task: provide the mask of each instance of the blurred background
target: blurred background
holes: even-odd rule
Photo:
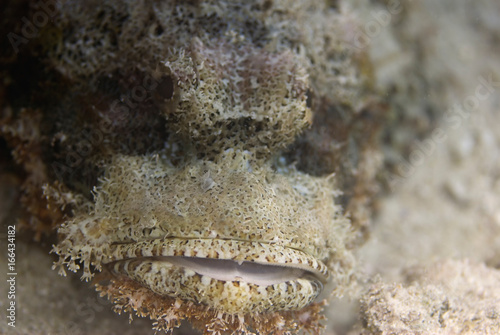
[[[380,189],[375,200],[373,223],[368,240],[358,253],[359,282],[349,298],[332,301],[329,307],[326,334],[395,334],[440,333],[489,334],[500,333],[500,48],[500,2],[493,0],[378,0],[337,0],[335,6],[360,23],[352,31],[352,47],[365,50],[370,58],[375,90],[389,107],[389,114],[380,139],[385,168],[379,179]],[[29,232],[19,232],[16,237],[17,307],[16,328],[8,327],[5,312],[0,313],[0,334],[152,334],[151,321],[137,318],[129,325],[128,316],[112,313],[110,304],[74,274],[65,279],[50,269],[55,256],[48,254],[55,237],[41,238]],[[4,140],[0,139],[0,267],[2,271],[0,308],[3,312],[8,306],[6,278],[7,262],[7,226],[27,219],[19,205],[22,177]],[[37,66],[31,58],[14,63],[20,68],[12,69],[12,41],[7,38],[14,22],[20,21],[29,9],[29,1],[20,1],[14,6],[7,1],[1,4],[0,80],[0,103],[2,118],[6,117],[5,88],[12,73],[18,73],[18,81],[28,86]],[[43,53],[43,43],[33,43],[21,57]],[[187,325],[176,334],[197,334]]]

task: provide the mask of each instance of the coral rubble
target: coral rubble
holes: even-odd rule
[[[406,285],[377,283],[361,298],[361,316],[364,328],[361,334],[477,334],[497,334],[500,330],[500,291],[498,283],[500,282],[500,272],[483,264],[477,264],[467,261],[444,261],[425,267],[415,267],[407,271]]]

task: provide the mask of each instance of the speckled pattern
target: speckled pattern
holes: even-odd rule
[[[123,274],[150,288],[153,292],[163,295],[176,296],[184,300],[203,304],[230,314],[240,314],[270,312],[285,310],[298,310],[308,305],[315,299],[322,289],[322,284],[318,280],[298,279],[265,286],[239,281],[221,281],[197,273],[186,268],[173,266],[169,262],[139,259],[120,262],[115,264],[113,271]]]
[[[209,239],[191,239],[170,238],[166,239],[158,239],[128,244],[120,244],[111,246],[108,255],[107,263],[124,260],[132,258],[139,258],[165,256],[179,256],[218,259],[230,259],[238,262],[245,261],[263,264],[287,266],[305,269],[317,275],[324,281],[328,280],[330,276],[329,271],[325,264],[302,251],[269,243],[233,240]]]
[[[289,273],[298,274],[298,259],[315,261],[330,274],[325,284],[336,283],[335,296],[341,296],[355,272],[365,290],[350,307],[332,298],[327,334],[430,333],[499,334],[499,180],[498,79],[499,2],[495,0],[402,1],[395,15],[392,1],[253,0],[237,1],[57,0],[57,12],[34,37],[11,48],[11,31],[23,36],[22,25],[45,12],[40,0],[8,0],[1,3],[2,39],[0,51],[0,121],[1,143],[0,222],[20,228],[16,251],[18,321],[15,334],[148,334],[151,329],[193,335],[193,329],[175,330],[184,319],[205,334],[317,334],[321,328],[321,305],[316,302],[294,311],[296,293],[275,298],[285,307],[278,311],[230,312],[231,306],[213,307],[232,291],[241,298],[223,302],[241,303],[244,290],[235,293],[234,286],[252,286],[240,279],[224,292],[179,285],[190,280],[216,288],[223,283],[179,265],[188,257],[210,264],[255,264],[286,260]],[[370,227],[370,212],[365,205],[370,202],[378,157],[366,153],[375,148],[358,144],[377,142],[372,128],[377,122],[358,73],[376,73],[370,80],[391,109],[382,142],[391,164],[377,177],[393,179],[393,164],[426,147],[423,163],[401,178],[390,196],[377,203],[376,224]],[[352,234],[371,240],[359,256],[361,269],[352,271]],[[63,279],[49,268],[56,255],[48,255],[52,244],[60,257],[56,267],[80,273]],[[360,33],[371,36],[363,50],[370,52],[373,64],[351,43]],[[454,107],[470,102],[480,92],[480,104],[471,113]],[[92,279],[103,299],[77,278],[82,275]],[[264,194],[265,211],[255,212],[255,194]],[[325,279],[308,264],[303,279]],[[236,208],[252,217],[239,222]],[[135,314],[143,318],[129,325],[126,318]],[[11,327],[1,322],[0,333],[12,333]],[[332,201],[336,209],[316,211]],[[487,97],[483,80],[493,81]],[[276,272],[277,265],[257,265],[254,269],[272,268]],[[168,296],[164,290],[177,285],[177,291]],[[331,221],[331,231],[317,223]],[[1,254],[0,263],[7,266],[6,252]],[[206,260],[220,256],[236,260]],[[0,305],[10,304],[3,294]],[[281,292],[277,286],[265,294]],[[253,184],[254,191],[239,186]]]
[[[65,237],[53,250],[61,256],[58,265],[67,264],[70,270],[77,270],[76,258],[84,261],[84,278],[91,278],[93,274],[90,265],[100,268],[109,264],[114,272],[127,275],[162,295],[178,296],[191,301],[197,301],[227,313],[242,313],[297,309],[304,307],[317,297],[325,283],[333,281],[333,286],[342,285],[339,261],[349,255],[344,245],[349,221],[339,213],[334,201],[335,193],[330,190],[330,178],[312,177],[291,169],[284,169],[277,173],[266,167],[248,165],[248,154],[221,158],[220,162],[197,162],[180,169],[174,168],[159,160],[118,157],[96,193],[96,206],[89,212],[84,212],[60,228]],[[229,284],[216,280],[203,279],[187,269],[155,259],[166,256],[220,259],[302,269],[308,276],[261,287],[243,282]],[[206,187],[208,175],[211,184]]]
[[[243,313],[288,310],[295,310],[305,307],[317,297],[323,288],[322,281],[328,280],[328,268],[322,263],[302,252],[265,243],[210,239],[169,239],[135,243],[131,245],[118,245],[111,248],[111,263],[113,272],[125,274],[150,288],[158,294],[176,296],[190,301],[199,302],[230,313]],[[261,264],[270,264],[303,269],[311,273],[309,277],[264,286],[240,281],[222,281],[201,275],[191,270],[171,264],[167,261],[157,260],[158,256],[175,256],[179,256],[218,259],[230,259],[236,261],[255,262]]]
[[[258,0],[248,1],[85,1],[64,0],[57,2],[50,32],[44,30],[40,38],[45,54],[35,62],[46,65],[34,87],[48,87],[33,104],[10,112],[2,131],[19,162],[27,171],[23,202],[31,216],[29,225],[40,235],[55,231],[52,252],[59,257],[53,266],[62,274],[81,271],[83,281],[93,279],[99,291],[113,302],[116,310],[153,318],[156,329],[169,331],[186,319],[209,334],[225,331],[283,334],[300,329],[319,331],[323,297],[344,295],[355,282],[355,251],[367,233],[369,194],[377,166],[373,158],[370,141],[360,139],[366,134],[374,134],[377,127],[371,125],[373,95],[361,63],[366,62],[363,52],[349,47],[347,40],[355,21],[347,3],[341,7],[325,1]],[[316,114],[328,127],[312,127]]]

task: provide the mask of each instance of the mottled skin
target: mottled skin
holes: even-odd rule
[[[80,260],[98,267],[105,266],[114,273],[127,275],[159,294],[179,297],[186,300],[202,303],[215,309],[230,314],[301,309],[313,301],[327,282],[337,278],[330,273],[338,266],[349,221],[338,213],[329,179],[308,176],[289,168],[278,173],[268,168],[248,166],[248,154],[221,158],[220,162],[194,161],[179,170],[161,161],[144,158],[117,157],[95,193],[95,207],[89,212],[82,213],[63,225],[59,231],[66,237],[54,249],[61,257],[59,264],[67,263],[71,270],[75,268],[71,254],[77,253]],[[204,258],[245,262],[299,269],[305,272],[294,279],[281,278],[274,283],[258,285],[241,281],[227,281],[213,279],[168,261],[171,256]],[[84,277],[91,278],[90,267],[85,267]]]
[[[54,267],[64,274],[65,268],[75,272],[83,267],[83,280],[95,279],[99,291],[113,301],[118,312],[129,312],[155,319],[154,329],[173,330],[185,318],[208,334],[222,332],[249,332],[282,334],[301,329],[317,332],[321,327],[319,296],[342,295],[352,283],[355,262],[352,251],[364,237],[358,228],[368,226],[367,193],[377,169],[362,164],[370,159],[370,147],[360,139],[372,132],[366,87],[356,63],[362,57],[346,43],[352,24],[339,6],[322,1],[158,1],[66,1],[59,2],[53,22],[53,35],[43,32],[41,39],[48,49],[41,59],[47,68],[38,86],[48,88],[29,108],[14,108],[2,124],[2,132],[27,174],[24,203],[32,217],[31,225],[38,233],[57,229],[58,240],[52,251],[60,256]],[[324,120],[323,127],[310,127],[314,120]]]

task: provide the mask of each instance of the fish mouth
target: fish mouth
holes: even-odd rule
[[[112,245],[112,251],[106,265],[111,272],[117,275],[124,275],[151,289],[155,293],[207,305],[214,309],[228,313],[257,312],[287,310],[298,310],[313,302],[322,291],[324,283],[328,282],[330,275],[325,264],[302,251],[274,243],[217,239],[181,238],[165,238],[163,239]]]
[[[153,260],[169,262],[173,265],[190,269],[203,276],[207,276],[214,279],[224,281],[236,281],[249,283],[262,286],[267,286],[283,282],[296,280],[300,278],[310,278],[315,281],[316,277],[306,270],[298,268],[276,265],[263,264],[246,261],[238,261],[205,258],[189,257],[167,257],[156,258]]]

